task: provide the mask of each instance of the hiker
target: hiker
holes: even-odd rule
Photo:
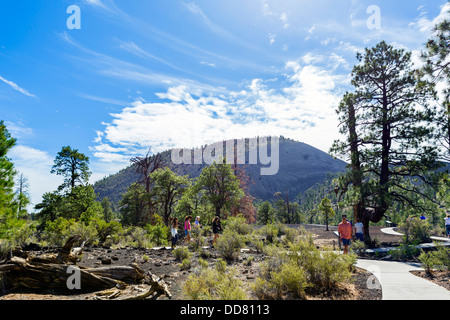
[[[358,240],[364,242],[364,228],[363,224],[359,218],[358,217],[357,222],[354,227],[356,240]]]
[[[348,248],[350,244],[352,235],[352,228],[351,224],[347,221],[347,217],[344,213],[344,215],[342,215],[342,221],[343,222],[339,223],[338,229],[339,239],[342,240],[343,246],[344,244],[344,249],[343,254],[348,254]]]
[[[172,243],[172,249],[174,248],[178,239],[178,219],[175,217],[172,221],[171,225]]]
[[[447,237],[450,238],[450,214],[447,214],[447,217],[445,219],[445,224]]]
[[[191,224],[190,222],[192,218],[190,215],[185,217],[185,222],[184,227],[186,239],[187,244],[188,243],[190,243]]]
[[[426,220],[426,218],[423,213],[422,213],[420,217],[420,221],[421,219],[422,221]]]
[[[197,228],[201,228],[200,219],[200,218],[201,217],[197,216],[195,221],[194,223],[194,227]]]
[[[212,226],[214,236],[213,243],[212,247],[214,247],[217,238],[218,238],[220,230],[221,232],[222,230],[222,228],[220,222],[220,218],[217,216],[213,219]]]

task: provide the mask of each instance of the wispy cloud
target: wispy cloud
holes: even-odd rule
[[[0,80],[8,85],[13,89],[25,95],[33,98],[37,98],[36,95],[32,94],[26,90],[20,87],[15,83],[6,79],[1,76],[0,75]]]

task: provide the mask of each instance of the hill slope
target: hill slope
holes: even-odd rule
[[[281,137],[279,141],[279,171],[274,175],[261,175],[261,167],[268,167],[268,165],[256,164],[247,164],[243,166],[246,172],[253,181],[250,192],[255,198],[263,200],[270,200],[276,192],[288,193],[291,199],[295,198],[301,192],[303,192],[317,183],[323,181],[328,172],[340,172],[344,170],[346,165],[345,162],[335,159],[326,153],[304,143]],[[99,200],[108,197],[116,206],[120,199],[122,194],[126,192],[128,186],[137,181],[138,177],[133,166],[131,165],[116,173],[99,181],[94,184],[94,189],[99,196]],[[166,164],[175,172],[182,175],[188,174],[192,178],[196,178],[207,164],[173,164],[171,160],[171,149],[161,153],[162,157],[166,160]],[[246,150],[246,159],[248,159],[248,150]]]

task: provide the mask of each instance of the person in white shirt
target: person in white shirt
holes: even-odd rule
[[[357,222],[354,226],[355,233],[356,239],[357,240],[364,241],[364,228],[363,224],[359,218],[358,217]]]
[[[448,238],[450,238],[450,214],[447,214],[447,217],[445,219],[446,233]]]

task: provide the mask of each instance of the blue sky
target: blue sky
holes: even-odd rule
[[[349,89],[350,74],[357,53],[383,40],[413,53],[413,62],[420,63],[418,56],[434,24],[446,15],[450,5],[444,0],[400,0],[396,1],[328,0],[226,0],[166,0],[114,0],[23,1],[17,0],[3,4],[0,14],[0,116],[18,142],[10,155],[19,171],[28,178],[32,203],[37,204],[44,192],[55,190],[62,179],[49,173],[54,159],[63,146],[69,145],[90,157],[93,182],[128,165],[130,157],[144,154],[149,147],[155,152],[175,147],[192,147],[224,139],[250,137],[261,135],[281,135],[305,142],[324,151],[328,150],[338,133],[335,109],[343,93]],[[78,5],[81,15],[81,29],[68,29],[66,21],[71,16],[66,9],[71,5]],[[373,13],[366,11],[372,4],[380,8],[380,28],[370,29],[366,23]]]

